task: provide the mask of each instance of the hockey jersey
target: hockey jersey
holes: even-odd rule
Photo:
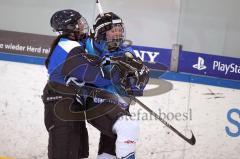
[[[49,60],[48,69],[49,77],[49,81],[54,82],[60,83],[61,84],[65,84],[69,77],[73,77],[77,78],[80,82],[83,82],[91,84],[97,87],[103,87],[111,84],[111,81],[102,77],[100,68],[96,66],[87,59],[87,55],[88,55],[83,47],[83,44],[80,42],[73,41],[66,38],[61,38],[58,43],[56,47],[55,47]]]

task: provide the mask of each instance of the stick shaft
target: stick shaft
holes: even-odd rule
[[[101,0],[96,0],[96,4],[99,12],[102,17],[104,14],[100,1]]]
[[[174,132],[183,139],[187,142],[192,145],[193,145],[197,142],[196,141],[195,137],[192,132],[192,137],[190,139],[185,136],[176,129],[162,118],[156,113],[144,104],[139,100],[136,98],[134,98],[134,99],[138,104],[152,115],[159,120],[166,126]]]

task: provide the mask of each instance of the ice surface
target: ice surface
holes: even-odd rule
[[[156,120],[140,107],[136,104],[131,107],[131,112],[141,124],[141,133],[137,148],[137,159],[204,159],[208,158],[215,159],[238,159],[240,155],[240,137],[233,138],[227,135],[225,131],[225,126],[229,126],[232,130],[236,132],[236,126],[230,124],[227,119],[227,112],[232,108],[240,108],[240,91],[238,90],[217,87],[204,85],[170,81],[166,82],[159,80],[160,85],[149,85],[148,89],[152,89],[158,87],[166,91],[159,90],[159,95],[144,97],[138,98],[156,112],[165,113],[166,117],[170,118],[169,123],[188,136],[190,136],[188,129],[193,130],[197,140],[196,146],[191,146],[185,142],[160,122]],[[43,104],[40,97],[45,84],[47,80],[47,74],[45,66],[2,61],[0,61],[0,89],[1,93],[0,98],[0,156],[5,156],[14,157],[18,159],[47,159],[47,142],[48,138],[44,123],[43,115],[44,113]],[[88,125],[90,144],[90,159],[95,159],[97,154],[98,141],[99,135],[98,131],[90,125]],[[233,118],[239,122],[239,115]],[[177,117],[172,117],[178,113]]]

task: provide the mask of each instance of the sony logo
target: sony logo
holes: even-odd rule
[[[157,61],[155,61],[156,57],[161,53],[157,52],[146,51],[140,50],[134,50],[135,55],[141,59],[143,62],[146,55],[147,56],[148,56],[150,60],[150,61],[147,62],[153,62],[153,63]]]

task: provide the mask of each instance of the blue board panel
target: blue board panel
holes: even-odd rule
[[[210,76],[224,78],[236,80],[240,80],[240,59],[238,58],[227,57],[221,56],[212,55],[200,53],[189,52],[185,51],[180,51],[178,71],[181,72],[190,73],[194,74]]]

